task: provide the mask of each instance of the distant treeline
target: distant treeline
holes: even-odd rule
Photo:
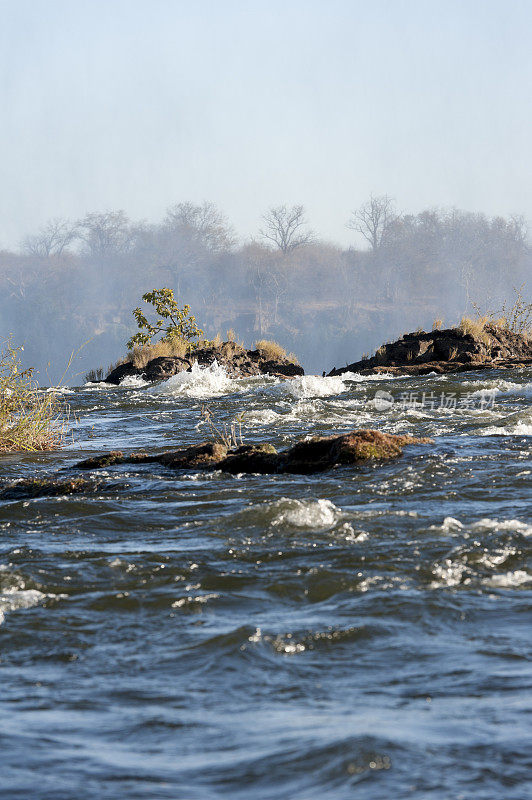
[[[307,371],[322,371],[356,359],[388,339],[418,327],[430,328],[435,317],[454,325],[473,303],[496,311],[512,293],[512,287],[526,283],[525,292],[530,292],[532,258],[524,220],[519,217],[501,218],[455,210],[427,210],[415,215],[398,212],[389,197],[373,197],[350,216],[348,227],[353,230],[353,246],[346,249],[320,239],[309,227],[303,206],[280,206],[265,212],[255,238],[242,243],[223,214],[212,204],[180,203],[170,208],[159,224],[131,221],[123,211],[92,213],[76,222],[56,218],[22,242],[19,252],[0,251],[0,337],[12,334],[15,342],[24,345],[26,363],[38,367],[42,384],[59,379],[71,352],[87,342],[77,357],[68,380],[75,384],[89,367],[104,366],[124,354],[124,344],[135,328],[131,312],[146,291],[168,285],[182,304],[188,303],[208,337],[231,329],[247,344],[264,337],[275,339],[298,355]]]

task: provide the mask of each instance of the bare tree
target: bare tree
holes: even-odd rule
[[[301,204],[290,207],[283,205],[270,208],[262,217],[265,226],[259,232],[262,238],[273,243],[286,255],[292,252],[297,248],[313,241],[314,235],[312,231],[308,229],[305,214],[305,209]]]
[[[164,225],[167,229],[178,233],[184,238],[191,240],[204,247],[211,252],[218,253],[230,250],[235,242],[235,235],[225,216],[221,213],[213,203],[207,202],[198,205],[191,202],[181,202],[167,209]]]
[[[76,239],[78,235],[78,231],[77,226],[66,219],[55,218],[48,221],[38,233],[25,238],[22,243],[22,249],[25,253],[43,258],[47,258],[53,255],[60,255],[70,243]]]
[[[127,252],[132,243],[129,220],[124,211],[119,210],[100,213],[89,213],[78,224],[80,238],[84,241],[91,255],[96,256],[102,256],[110,253]]]
[[[386,195],[380,196],[373,196],[357,210],[351,213],[351,217],[347,224],[347,227],[360,233],[368,242],[375,253],[378,250],[386,236],[388,230],[397,217],[392,199]]]

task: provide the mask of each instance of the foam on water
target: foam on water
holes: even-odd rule
[[[496,574],[483,580],[483,584],[496,588],[511,588],[520,586],[532,582],[532,576],[528,574],[525,570],[515,570],[500,574]]]
[[[141,377],[136,375],[130,375],[124,377],[119,383],[120,388],[140,388],[149,385],[149,383]]]
[[[247,524],[251,522],[259,524],[266,524],[273,528],[289,527],[290,528],[320,530],[331,528],[345,516],[341,509],[327,499],[311,499],[301,500],[284,497],[272,502],[255,504],[238,513],[235,518],[241,523]]]
[[[190,371],[183,371],[173,376],[161,383],[148,389],[148,394],[160,397],[168,397],[181,396],[193,398],[204,398],[215,397],[234,392],[243,390],[243,384],[236,379],[231,379],[224,368],[214,361],[212,365],[203,368],[195,362]]]
[[[43,600],[48,596],[44,593],[34,589],[22,590],[14,588],[0,594],[0,624],[4,621],[5,613],[28,608],[38,605]]]
[[[470,525],[470,530],[475,531],[488,531],[497,530],[517,532],[525,536],[532,536],[532,525],[523,522],[515,519],[501,521],[496,519],[484,518]]]
[[[339,394],[348,390],[347,379],[345,375],[332,377],[321,377],[314,375],[305,375],[294,378],[278,385],[277,389],[283,394],[287,394],[299,399],[313,398],[318,397],[325,397]]]
[[[522,414],[513,415],[503,420],[508,424],[493,425],[479,431],[480,435],[485,436],[532,436],[532,412],[529,411]]]
[[[471,381],[465,380],[460,384],[462,389],[468,390],[472,389],[474,393],[477,391],[494,391],[497,393],[504,393],[517,392],[526,387],[521,384],[500,378],[493,378],[495,379],[475,380]]]
[[[44,390],[47,394],[53,394],[70,395],[75,393],[75,390],[69,388],[64,386],[59,386],[55,387],[49,387]]]
[[[443,522],[439,525],[433,525],[428,529],[433,530],[438,530],[444,533],[459,532],[467,532],[482,533],[496,531],[502,531],[515,532],[525,536],[532,536],[532,525],[516,519],[502,520],[487,517],[476,521],[467,525],[458,519],[450,516],[444,518]]]
[[[330,501],[326,499],[301,500],[293,499],[281,499],[269,507],[275,512],[270,525],[275,526],[288,525],[292,527],[318,529],[331,527],[342,517],[342,511]]]
[[[66,597],[66,595],[59,595],[52,593],[45,593],[39,590],[26,588],[26,584],[24,578],[18,573],[14,572],[5,564],[0,564],[0,624],[2,624],[5,618],[5,614],[19,610],[31,608],[38,605],[47,599],[60,598]]]

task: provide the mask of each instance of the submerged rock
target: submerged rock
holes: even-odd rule
[[[108,466],[111,466],[117,463],[123,463],[125,459],[122,451],[110,451],[109,453],[98,456],[88,458],[75,465],[81,469],[89,469],[104,468]],[[133,458],[133,455],[128,458]]]
[[[261,350],[248,350],[235,342],[226,341],[216,346],[204,347],[191,354],[186,358],[175,356],[164,356],[153,359],[143,367],[136,367],[131,360],[119,365],[105,378],[105,382],[117,385],[127,376],[137,376],[149,381],[165,380],[182,371],[190,371],[194,362],[202,366],[210,366],[215,362],[224,367],[229,376],[235,378],[256,376],[264,374],[290,377],[304,374],[304,368],[284,357],[273,360],[268,358]]]
[[[80,469],[93,469],[105,467],[115,464],[155,462],[174,469],[216,469],[233,474],[246,473],[272,474],[281,473],[311,474],[340,466],[355,465],[371,460],[386,460],[400,456],[405,445],[431,443],[432,439],[391,434],[369,429],[360,429],[338,436],[314,437],[298,442],[290,448],[279,452],[270,443],[247,445],[231,449],[225,444],[217,442],[208,442],[160,454],[134,453],[128,456],[118,451],[82,461],[74,466]]]
[[[159,456],[157,459],[163,465],[176,469],[203,469],[216,468],[222,459],[226,457],[228,450],[226,445],[216,442],[205,442],[201,444],[178,450],[167,452]]]
[[[11,499],[15,500],[51,496],[59,496],[80,493],[98,488],[99,484],[93,480],[89,480],[80,477],[78,478],[59,479],[53,478],[31,479],[23,479],[9,484],[0,489],[0,499]]]
[[[379,431],[370,429],[362,429],[340,436],[315,437],[299,442],[284,453],[283,472],[310,473],[322,471],[339,465],[351,465],[370,460],[384,460],[396,457],[402,454],[402,448],[406,445],[420,443],[428,443],[433,440],[425,438],[417,438],[383,433]]]
[[[467,333],[458,328],[406,334],[395,342],[383,344],[372,358],[366,358],[330,372],[329,376],[341,375],[346,372],[356,372],[364,375],[370,374],[387,373],[405,375],[423,375],[431,372],[442,373],[532,365],[532,341],[525,336],[495,325],[486,325],[471,333]]]
[[[217,468],[232,474],[249,473],[271,474],[279,471],[280,457],[275,448],[271,444],[261,444],[242,446],[234,450],[228,452],[227,456],[218,464]]]

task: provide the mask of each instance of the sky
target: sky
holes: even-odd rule
[[[303,203],[312,226],[322,238],[348,244],[354,236],[345,226],[350,213],[373,193],[393,196],[399,209],[414,213],[428,207],[454,206],[491,215],[521,213],[532,220],[532,59],[530,55],[532,4],[529,0],[370,0],[261,0],[0,0],[0,248],[13,247],[52,217],[78,218],[89,211],[123,209],[134,219],[159,221],[168,205],[185,200],[214,202],[225,212],[243,239],[257,233],[262,213],[271,205]]]

